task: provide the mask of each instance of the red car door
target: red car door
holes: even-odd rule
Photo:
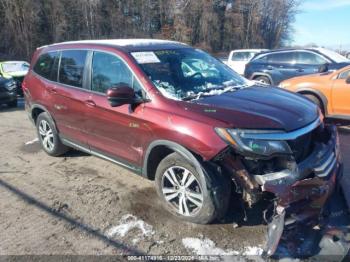
[[[129,105],[124,105],[117,107],[111,107],[106,96],[106,90],[120,83],[125,83],[131,87],[134,87],[136,93],[140,95],[141,87],[131,71],[124,61],[115,55],[102,52],[94,52],[91,64],[91,83],[92,95],[90,99],[87,122],[88,142],[91,150],[96,153],[100,153],[125,166],[130,168],[139,170],[142,160],[143,151],[146,141],[150,141],[151,133],[147,124],[143,119],[145,105],[141,104],[132,109]]]
[[[58,82],[51,89],[52,96],[54,97],[54,103],[53,108],[56,124],[61,136],[77,144],[87,146],[87,141],[85,137],[86,114],[88,99],[91,93],[86,88],[86,84],[84,79],[85,63],[87,57],[88,51],[84,50],[69,50],[65,51],[62,51],[61,56],[58,77]]]

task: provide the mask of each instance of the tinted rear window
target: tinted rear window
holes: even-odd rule
[[[59,56],[59,52],[51,52],[41,55],[39,58],[33,69],[36,73],[45,78],[51,80],[56,81],[57,79],[57,65]]]
[[[268,55],[267,59],[269,63],[291,63],[296,60],[295,59],[294,52],[286,52],[282,53],[276,53]]]
[[[82,87],[85,62],[87,54],[87,51],[83,50],[71,50],[67,51],[62,51],[60,66],[59,75],[59,82],[65,84],[81,88]]]

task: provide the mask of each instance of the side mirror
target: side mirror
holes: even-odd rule
[[[346,80],[346,83],[349,84],[350,84],[350,74]]]
[[[328,64],[326,63],[321,65],[320,65],[318,69],[319,74],[320,73],[323,73],[328,72],[329,68],[328,69]]]
[[[128,84],[124,83],[121,83],[107,90],[107,98],[109,102],[112,107],[117,107],[126,104],[131,104],[134,102],[135,96],[134,90]]]

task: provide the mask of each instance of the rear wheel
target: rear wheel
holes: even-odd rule
[[[265,76],[259,76],[253,79],[256,80],[254,81],[260,82],[267,85],[271,85],[271,82],[269,78]]]
[[[161,161],[157,169],[155,179],[157,192],[161,199],[165,208],[175,216],[193,223],[204,224],[209,223],[221,215],[226,213],[230,192],[230,187],[227,189],[227,184],[219,182],[219,187],[217,182],[216,185],[216,191],[224,192],[226,197],[224,201],[215,201],[213,190],[204,176],[198,173],[194,165],[177,153],[174,153],[169,155]],[[214,175],[211,179],[216,179]]]
[[[54,123],[48,113],[44,112],[37,117],[36,124],[38,136],[41,143],[42,147],[46,153],[52,156],[58,156],[63,154],[68,151],[69,148],[64,145],[61,141],[58,135],[56,127]]]

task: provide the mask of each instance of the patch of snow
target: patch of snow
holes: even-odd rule
[[[260,247],[250,246],[248,246],[244,248],[245,250],[242,254],[242,255],[247,256],[261,256],[263,252],[263,249]]]
[[[133,245],[135,245],[141,240],[138,238],[134,238],[132,241]]]
[[[108,237],[112,237],[117,236],[123,237],[127,235],[129,231],[134,230],[132,229],[137,229],[142,232],[141,233],[141,237],[147,237],[152,235],[155,233],[152,226],[143,221],[143,220],[139,219],[135,216],[130,214],[127,214],[122,217],[120,221],[120,224],[109,229],[106,233]],[[133,240],[134,244],[138,242],[138,237]]]
[[[37,138],[34,139],[25,143],[25,145],[30,145],[35,143],[39,141],[39,139]]]
[[[243,253],[235,250],[224,250],[216,246],[216,244],[211,240],[207,238],[202,239],[196,238],[183,238],[182,243],[186,249],[192,250],[196,255],[203,256],[208,255],[206,256],[212,255],[221,256],[238,256],[236,260],[239,261],[246,261],[245,257],[250,256],[248,260],[255,261],[262,261],[264,260],[260,257],[264,251],[261,247],[249,246],[245,247]],[[225,257],[221,258],[225,261]],[[255,258],[251,256],[256,256]]]
[[[192,250],[198,255],[239,255],[239,251],[230,250],[226,251],[220,248],[216,247],[215,243],[211,240],[207,238],[203,239],[204,240],[197,238],[183,238],[182,241],[183,245],[188,249]]]

